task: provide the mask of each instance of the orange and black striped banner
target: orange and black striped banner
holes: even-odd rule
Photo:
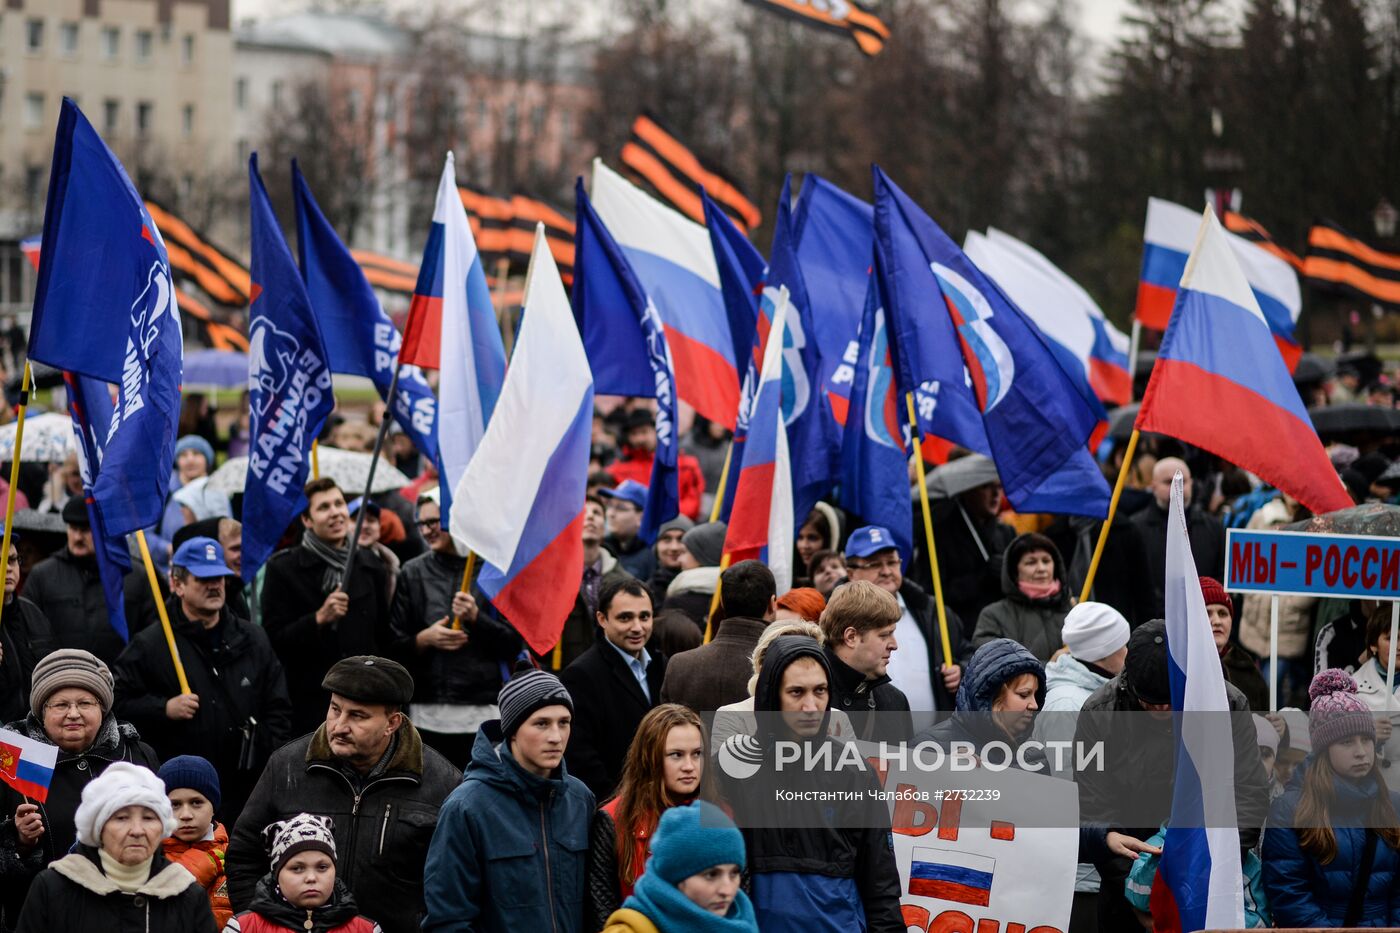
[[[565,283],[572,284],[575,224],[560,211],[543,201],[521,194],[503,197],[459,185],[459,194],[468,213],[469,224],[488,274],[503,262],[523,270],[528,264],[533,244],[536,223],[544,223],[548,244]]]
[[[182,313],[195,320],[206,343],[214,349],[248,352],[250,342],[241,331],[231,325],[215,321],[209,308],[186,290],[176,287],[175,292],[178,305]]]
[[[703,207],[697,188],[703,186],[708,194],[735,222],[746,234],[762,224],[762,213],[740,188],[720,171],[706,164],[649,113],[644,112],[634,120],[630,140],[622,147],[621,160],[634,176],[651,188],[663,201],[698,223],[705,224]]]
[[[241,307],[248,304],[251,282],[247,268],[210,242],[200,233],[171,211],[154,201],[146,200],[146,206],[164,241],[172,270],[198,285],[211,299],[229,307]]]
[[[1304,261],[1298,254],[1278,244],[1266,229],[1256,221],[1244,215],[1231,211],[1226,211],[1224,215],[1224,224],[1227,230],[1252,242],[1286,262],[1301,274],[1304,270]]]
[[[1351,293],[1380,304],[1400,308],[1400,254],[1379,251],[1334,224],[1324,222],[1313,225],[1309,235],[1308,252],[1303,264],[1303,273],[1309,284],[1321,289]]]
[[[419,267],[410,263],[367,250],[351,250],[352,256],[359,265],[367,280],[373,286],[391,292],[407,295],[413,294]]]
[[[851,36],[865,56],[874,56],[880,53],[890,36],[890,29],[881,19],[855,0],[747,0],[750,4],[774,11],[809,24]]]

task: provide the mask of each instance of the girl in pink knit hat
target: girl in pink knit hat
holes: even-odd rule
[[[1281,927],[1395,927],[1400,925],[1400,796],[1389,790],[1376,757],[1374,716],[1357,696],[1357,683],[1344,671],[1332,668],[1317,675],[1310,685],[1309,730],[1313,752],[1295,773],[1285,793],[1273,803],[1263,842],[1263,881],[1276,924]]]

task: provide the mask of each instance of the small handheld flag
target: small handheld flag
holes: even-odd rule
[[[24,796],[40,803],[46,802],[59,750],[57,746],[38,742],[11,730],[0,729],[0,780]]]

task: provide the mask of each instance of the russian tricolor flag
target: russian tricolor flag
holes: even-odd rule
[[[1183,275],[1199,224],[1197,212],[1172,202],[1152,197],[1149,201],[1145,232],[1144,253],[1134,316],[1143,326],[1165,331],[1175,303],[1177,286]],[[1277,345],[1291,373],[1303,352],[1292,336],[1301,308],[1301,293],[1296,273],[1287,262],[1239,236],[1225,233],[1225,237],[1242,268]]]
[[[784,366],[784,346],[791,303],[787,290],[780,286],[771,293],[774,300],[771,330],[766,343],[759,385],[749,412],[748,431],[724,547],[732,562],[753,558],[766,563],[773,572],[780,595],[792,586],[792,542],[795,534],[793,490],[787,431],[783,412]]]
[[[1176,296],[1176,303],[1135,424],[1138,429],[1167,435],[1210,451],[1253,473],[1319,514],[1349,507],[1353,504],[1325,453],[1281,357],[1273,350],[1272,333],[1228,238],[1211,209],[1207,208]]]
[[[740,395],[740,374],[710,237],[705,228],[655,200],[595,159],[590,190],[593,207],[624,253],[641,284],[659,312],[674,364],[679,398],[707,418],[734,430]]]
[[[1182,475],[1179,471],[1172,482],[1166,553],[1165,596],[1169,670],[1177,745],[1172,807],[1159,868],[1177,908],[1182,930],[1241,929],[1245,926],[1240,845],[1235,800],[1234,757],[1227,753],[1234,745],[1225,684],[1186,530]]]
[[[984,907],[989,905],[996,861],[989,857],[949,850],[916,847],[912,854],[908,891],[912,895]]]
[[[42,743],[10,730],[0,729],[0,779],[23,796],[39,803],[45,803],[52,780],[58,752],[57,746]]]
[[[506,368],[505,350],[482,264],[456,184],[454,157],[448,152],[441,177],[433,219],[409,312],[398,364],[439,370],[438,438],[440,486],[444,521],[450,522],[451,495],[482,440],[500,395]]]
[[[582,527],[593,410],[593,380],[582,341],[542,226],[538,224],[525,290],[523,319],[509,372],[481,443],[453,492],[459,507],[449,520],[452,536],[484,560],[479,586],[538,655],[555,646],[575,599],[583,574]]]

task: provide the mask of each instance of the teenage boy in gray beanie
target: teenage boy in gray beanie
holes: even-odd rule
[[[526,930],[556,930],[560,933],[583,933],[583,902],[588,833],[596,799],[583,783],[566,773],[563,757],[570,736],[574,700],[558,678],[540,669],[517,672],[498,695],[501,718],[481,726],[464,780],[443,805],[429,851],[423,879],[427,912],[422,923],[422,931],[470,929],[484,933]]]

